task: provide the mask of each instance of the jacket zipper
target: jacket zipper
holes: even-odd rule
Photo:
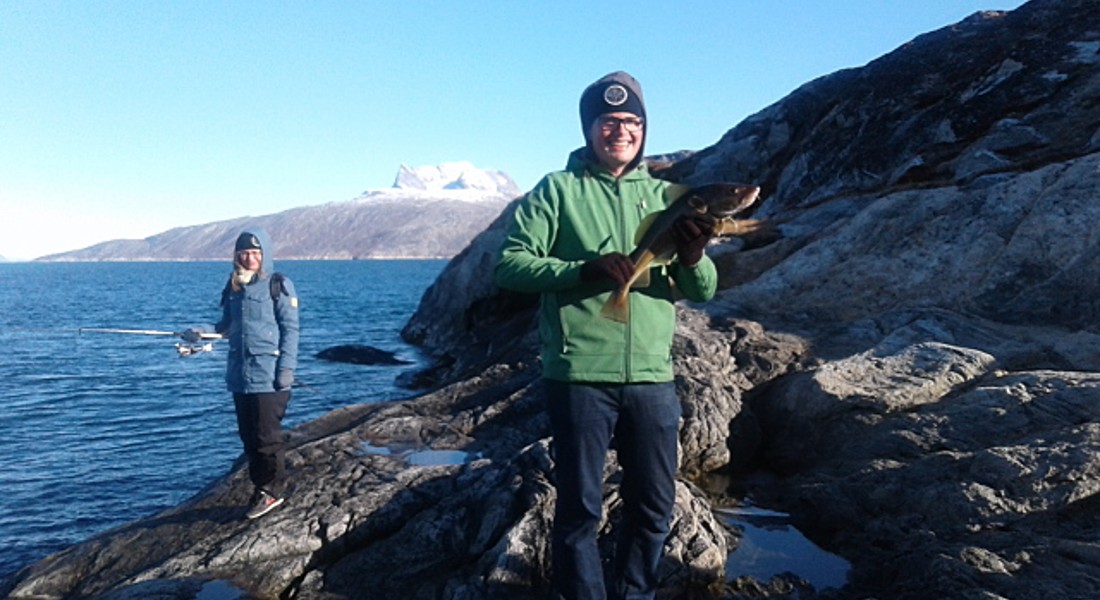
[[[626,215],[628,211],[634,208],[627,205],[623,194],[623,187],[621,181],[615,180],[616,195],[618,200],[618,210],[620,218],[620,233],[627,242],[626,255],[632,251],[629,245],[633,238],[633,232],[628,231]],[[624,373],[623,378],[625,383],[632,383],[632,328],[630,319],[624,326]],[[628,310],[631,303],[631,297],[628,289],[627,298]]]

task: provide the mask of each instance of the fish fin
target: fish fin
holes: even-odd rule
[[[767,228],[771,225],[766,220],[748,219],[734,219],[727,217],[718,221],[715,226],[713,235],[717,236],[738,235],[743,235]]]
[[[651,283],[651,278],[650,273],[651,269],[647,268],[642,271],[634,281],[631,287],[634,288],[644,288],[648,287]]]
[[[675,183],[670,183],[666,188],[664,194],[668,205],[672,204],[677,200],[688,192],[694,188],[692,186]]]
[[[671,264],[675,256],[674,247],[672,251],[664,252],[654,255],[651,262],[651,266],[663,266]]]
[[[658,219],[661,214],[661,210],[650,214],[643,218],[642,222],[639,225],[635,232],[634,243],[636,245],[640,244],[645,234],[656,220]]]
[[[629,287],[624,286],[615,290],[608,299],[603,306],[600,313],[601,317],[624,324],[629,322],[629,299],[628,297]]]

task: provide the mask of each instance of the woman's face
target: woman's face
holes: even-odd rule
[[[262,251],[258,249],[248,249],[237,252],[236,257],[236,261],[239,266],[246,270],[253,271],[258,271],[262,265]]]

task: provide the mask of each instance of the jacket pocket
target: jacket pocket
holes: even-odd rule
[[[276,358],[274,354],[250,354],[245,357],[246,368],[245,369],[245,377],[250,385],[264,387],[273,386],[275,376]]]
[[[245,317],[242,324],[243,332],[244,351],[248,355],[275,355],[278,350],[279,331],[274,316],[272,302],[269,295],[247,297],[245,301]]]

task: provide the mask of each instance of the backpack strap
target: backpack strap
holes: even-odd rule
[[[273,301],[278,299],[280,294],[290,295],[285,286],[285,275],[277,272],[272,274],[270,281],[270,293]]]
[[[277,300],[280,294],[289,295],[284,282],[286,277],[281,273],[276,272],[270,278],[270,292],[272,300]],[[229,295],[232,290],[232,282],[228,281],[222,291],[220,305],[225,306],[228,300]]]

